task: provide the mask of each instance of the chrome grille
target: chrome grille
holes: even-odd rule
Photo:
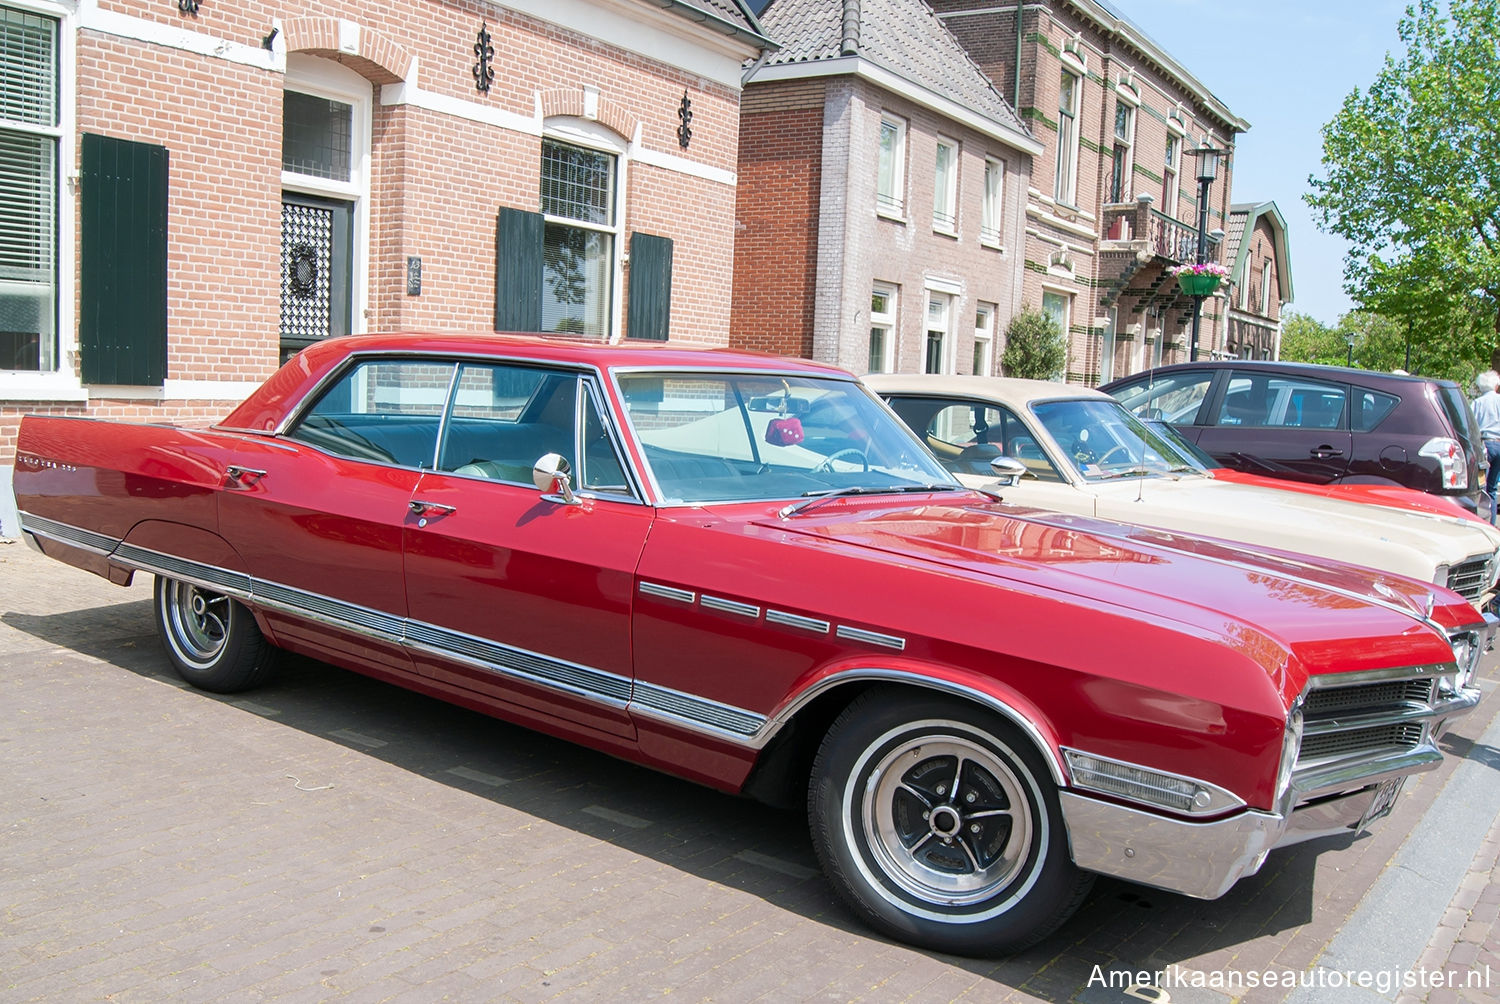
[[[1482,596],[1489,583],[1490,575],[1490,560],[1488,556],[1481,556],[1458,563],[1450,569],[1446,586],[1472,602],[1477,602]]]
[[[1422,739],[1425,724],[1418,722],[1384,724],[1306,736],[1303,741],[1298,762],[1305,762],[1389,750],[1414,748]]]
[[[1407,703],[1429,704],[1431,697],[1433,681],[1427,678],[1419,678],[1314,690],[1309,693],[1304,711],[1310,720],[1322,714],[1346,713],[1352,710],[1374,709]]]

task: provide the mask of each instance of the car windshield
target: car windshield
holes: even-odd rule
[[[1078,473],[1087,480],[1107,480],[1119,478],[1201,473],[1201,467],[1171,441],[1146,426],[1114,400],[1076,399],[1041,402],[1033,405],[1031,410]]]
[[[910,433],[856,381],[825,378],[736,373],[631,373],[618,376],[628,418],[665,501],[687,503],[795,499],[833,493],[907,492],[927,485],[949,491],[962,489]]]

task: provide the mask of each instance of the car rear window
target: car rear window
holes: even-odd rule
[[[1479,441],[1478,431],[1461,390],[1455,385],[1436,385],[1438,399],[1458,438],[1472,445]]]
[[[1392,395],[1372,390],[1356,388],[1352,418],[1352,426],[1356,432],[1370,432],[1393,411],[1400,399]]]

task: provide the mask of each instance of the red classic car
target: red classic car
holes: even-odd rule
[[[1330,833],[1352,834],[1389,809],[1407,775],[1436,765],[1440,732],[1479,699],[1470,677],[1495,625],[1452,591],[1408,578],[1074,516],[1001,507],[957,483],[891,413],[847,373],[816,364],[736,353],[480,335],[390,335],[331,340],[302,351],[219,425],[198,429],[31,416],[20,427],[15,487],[25,537],[47,554],[125,583],[138,570],[155,574],[155,615],[171,661],[189,683],[230,692],[264,681],[279,648],[307,654],[733,792],[807,807],[816,850],[835,888],[862,918],[890,935],[944,951],[987,955],[1017,950],[1048,935],[1078,906],[1095,872],[1210,899],[1257,870],[1271,848]]]

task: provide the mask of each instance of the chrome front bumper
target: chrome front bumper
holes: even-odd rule
[[[1276,812],[1250,809],[1217,821],[1199,822],[1165,816],[1072,791],[1059,792],[1073,860],[1082,869],[1202,899],[1220,898],[1241,878],[1257,873],[1270,850],[1337,833],[1352,836],[1391,810],[1406,777],[1437,768],[1443,757],[1435,743],[1452,718],[1471,710],[1479,701],[1478,689],[1465,689],[1459,697],[1446,701],[1428,738],[1414,749],[1375,761],[1312,772],[1295,778],[1283,801],[1288,809]]]

